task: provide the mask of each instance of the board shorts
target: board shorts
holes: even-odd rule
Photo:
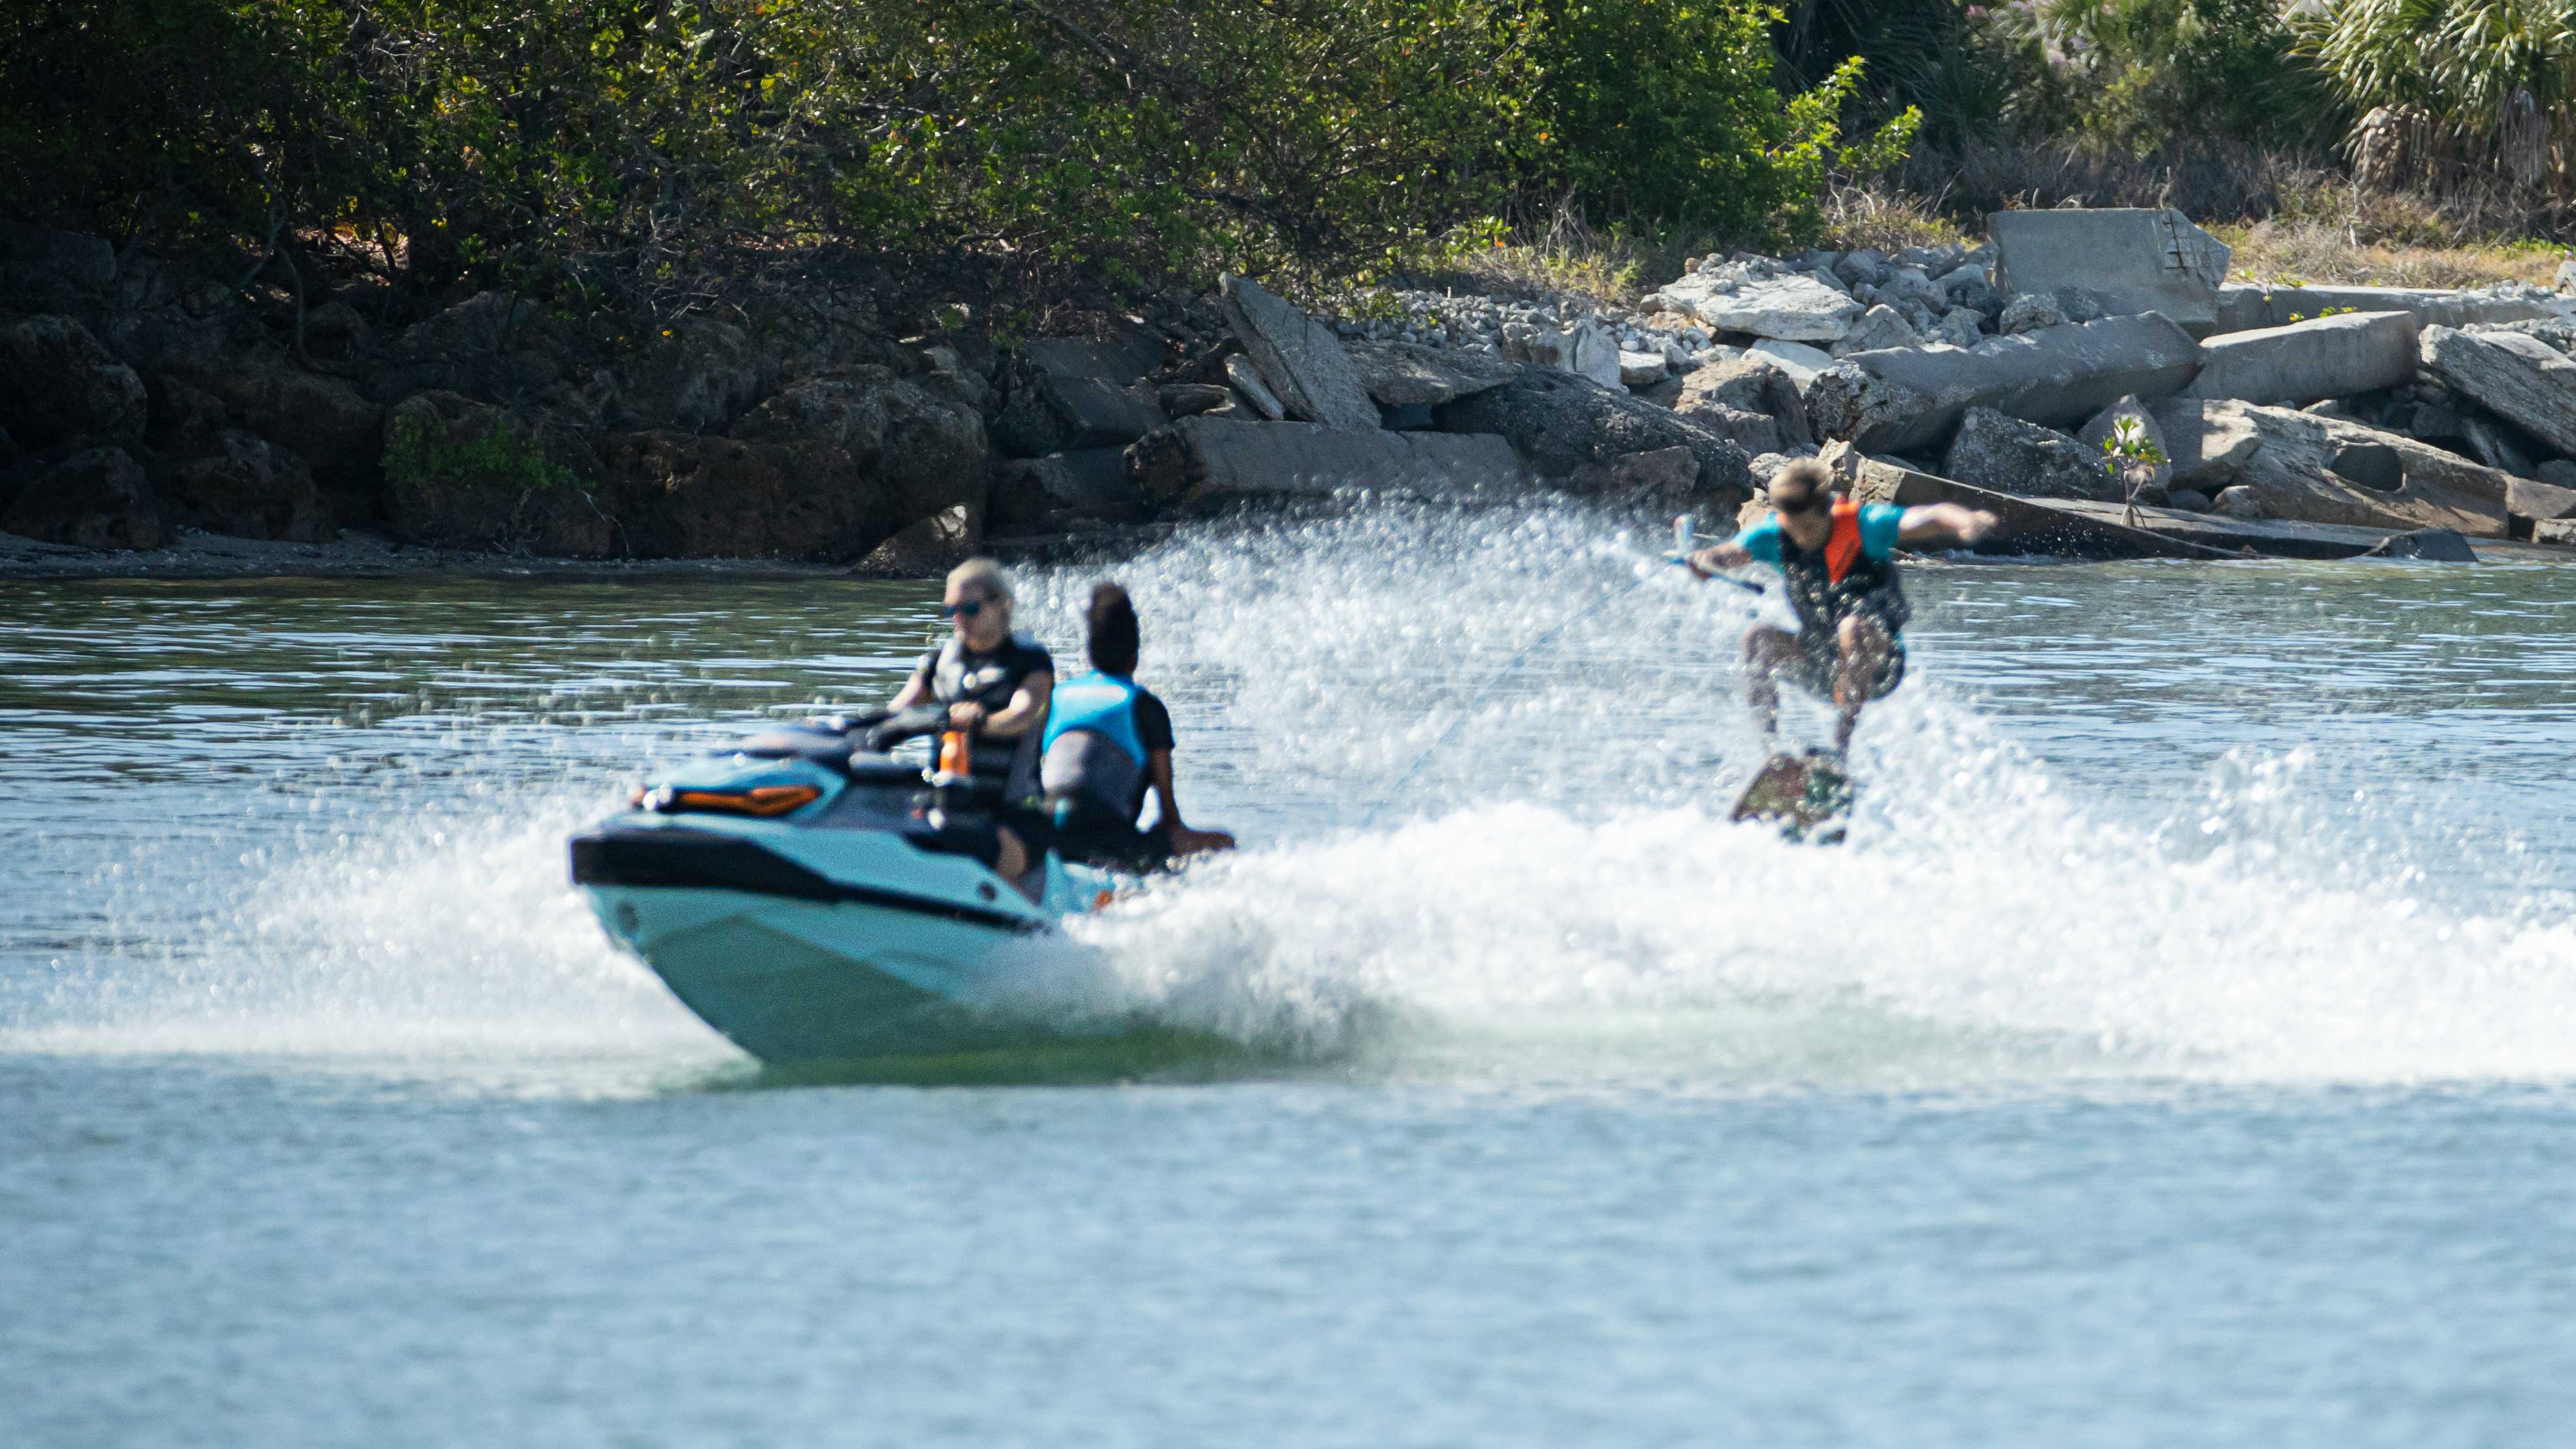
[[[1065,860],[1142,875],[1168,868],[1173,855],[1170,828],[1159,820],[1151,829],[1139,830],[1131,823],[1092,813],[1070,813],[1057,827],[1057,846]]]
[[[1837,636],[1830,632],[1802,631],[1797,636],[1797,650],[1781,672],[1795,687],[1830,702],[1841,663]],[[1870,678],[1869,699],[1885,698],[1901,684],[1906,670],[1906,652],[1902,634],[1895,629],[1887,630],[1893,646]]]

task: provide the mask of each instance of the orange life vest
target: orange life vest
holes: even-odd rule
[[[1833,504],[1831,511],[1831,529],[1824,551],[1830,583],[1840,584],[1864,555],[1859,521],[1861,504],[1847,500]]]

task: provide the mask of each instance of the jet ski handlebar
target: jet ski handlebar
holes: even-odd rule
[[[947,708],[933,703],[900,711],[883,709],[848,715],[825,716],[808,722],[810,727],[820,731],[844,735],[861,749],[882,753],[905,741],[941,732],[947,726]]]

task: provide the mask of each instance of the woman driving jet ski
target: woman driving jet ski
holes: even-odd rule
[[[942,609],[952,623],[952,638],[925,655],[890,707],[899,712],[929,702],[946,707],[949,724],[969,737],[969,800],[986,822],[959,821],[943,828],[963,853],[975,855],[1036,899],[1026,878],[1053,842],[1054,824],[1041,799],[1038,778],[1040,741],[1056,679],[1051,656],[1041,645],[1011,632],[1012,596],[1005,576],[993,559],[975,557],[948,574]]]
[[[1234,848],[1234,838],[1223,832],[1192,829],[1183,822],[1175,795],[1172,756],[1175,741],[1169,712],[1160,699],[1134,682],[1141,641],[1140,625],[1129,594],[1114,582],[1094,588],[1087,614],[1087,652],[1094,671],[1068,680],[1055,692],[1053,710],[1045,731],[1040,777],[1054,805],[1058,849],[1065,858],[1106,868],[1143,872],[1163,868],[1178,856]],[[1150,831],[1136,827],[1149,787],[1157,800],[1160,815]]]

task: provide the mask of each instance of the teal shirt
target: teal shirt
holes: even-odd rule
[[[1898,543],[1905,509],[1899,505],[1873,503],[1861,505],[1858,521],[1863,553],[1869,559],[1883,561],[1891,558]],[[1734,541],[1756,560],[1774,565],[1781,562],[1781,529],[1775,514],[1739,534]]]

